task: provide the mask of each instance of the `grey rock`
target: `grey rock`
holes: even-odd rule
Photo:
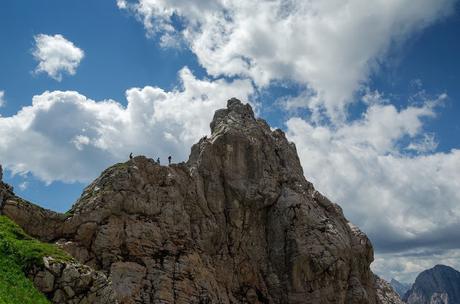
[[[43,271],[38,272],[34,278],[34,283],[37,288],[44,293],[48,293],[54,290],[54,281],[55,279],[53,275],[49,271],[45,270]]]
[[[66,298],[66,294],[63,290],[59,289],[55,291],[54,294],[52,298],[52,302],[55,303],[66,303],[67,297]]]
[[[146,273],[146,267],[133,262],[116,262],[111,265],[111,278],[115,283],[113,287],[118,297],[122,303],[131,303],[142,302],[142,291],[145,284],[144,280]]]
[[[72,298],[75,296],[75,291],[69,286],[64,286],[64,290],[67,296],[67,297]]]
[[[96,271],[75,261],[58,261],[51,257],[45,257],[43,260],[43,266],[37,266],[31,270],[29,275],[33,281],[36,288],[43,293],[54,303],[66,304],[81,303],[109,303],[114,304],[118,302],[110,280],[101,272]]]

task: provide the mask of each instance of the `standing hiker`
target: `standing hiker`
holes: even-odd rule
[[[169,166],[171,163],[172,157],[170,156],[168,156],[168,160]]]

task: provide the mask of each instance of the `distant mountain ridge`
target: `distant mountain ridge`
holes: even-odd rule
[[[443,265],[437,265],[434,267],[424,271],[418,275],[412,287],[405,295],[403,299],[407,304],[460,304],[460,272],[451,267]]]
[[[409,291],[411,288],[412,284],[404,283],[400,282],[397,280],[393,278],[392,280],[391,278],[390,284],[392,287],[398,294],[402,299],[408,290]]]

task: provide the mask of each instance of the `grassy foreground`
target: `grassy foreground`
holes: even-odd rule
[[[32,282],[26,277],[25,273],[34,265],[43,265],[43,256],[52,256],[61,260],[70,260],[71,258],[65,253],[54,245],[43,243],[29,236],[17,225],[11,220],[4,216],[0,216],[0,304],[39,304],[50,303],[43,294],[42,294],[34,287]]]

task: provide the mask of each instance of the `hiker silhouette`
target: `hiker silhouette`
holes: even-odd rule
[[[133,158],[133,154],[131,152],[129,156],[130,160],[134,159]]]
[[[172,157],[170,156],[168,156],[168,160],[169,166],[171,163]]]

